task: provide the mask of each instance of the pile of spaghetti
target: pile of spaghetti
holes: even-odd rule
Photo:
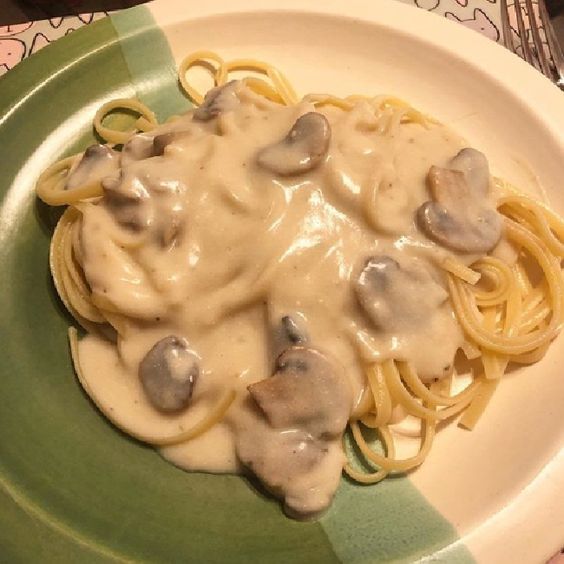
[[[444,265],[452,308],[465,335],[464,356],[473,363],[472,373],[460,379],[455,367],[447,377],[430,384],[422,381],[410,363],[392,358],[366,367],[366,380],[364,394],[349,423],[351,436],[373,471],[364,471],[356,464],[347,464],[344,469],[353,479],[365,483],[375,483],[390,473],[406,472],[421,464],[429,452],[439,422],[461,415],[459,425],[472,430],[490,400],[509,364],[530,364],[539,361],[559,332],[564,318],[564,288],[561,265],[564,254],[564,221],[548,206],[522,194],[506,183],[496,179],[498,211],[503,215],[505,239],[511,244],[513,259],[507,262],[492,255],[484,257],[468,267],[450,258]],[[124,317],[101,300],[93,298],[82,269],[82,259],[77,241],[81,204],[103,196],[100,182],[65,190],[66,177],[83,155],[79,154],[61,160],[47,169],[37,183],[37,195],[49,205],[68,205],[52,237],[50,266],[57,290],[67,308],[83,328],[90,332],[123,332]],[[235,72],[252,71],[252,75],[242,79],[253,91],[278,104],[293,105],[299,100],[289,82],[278,70],[267,64],[251,59],[225,61],[213,52],[199,51],[186,58],[179,67],[179,81],[186,94],[198,106],[204,99],[187,78],[196,65],[210,72],[215,86],[224,85]],[[154,113],[138,100],[122,99],[103,104],[94,118],[94,127],[99,136],[113,146],[124,144],[137,132],[149,132],[158,125]],[[332,105],[349,112],[360,99],[368,101],[386,129],[401,123],[417,123],[424,127],[433,121],[400,100],[393,98],[352,96],[345,98],[323,95],[309,95],[305,99],[317,106]],[[397,410],[420,421],[418,453],[406,459],[395,458]],[[133,130],[124,131],[105,125],[116,109],[139,115]],[[223,402],[221,408],[191,435],[202,433],[225,414],[231,402]],[[381,440],[381,449],[366,438],[368,429],[376,430]]]

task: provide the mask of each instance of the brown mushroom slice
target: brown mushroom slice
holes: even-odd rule
[[[305,345],[308,340],[308,335],[305,326],[305,321],[299,313],[295,313],[291,315],[284,315],[277,320],[272,320],[273,325],[272,334],[273,332],[272,344],[273,358],[277,358],[285,350],[289,347],[299,345]]]
[[[321,163],[328,151],[331,137],[331,127],[325,116],[316,112],[308,112],[300,117],[294,124],[284,139],[261,150],[257,157],[257,161],[260,166],[280,176],[298,175],[312,170]]]
[[[122,152],[122,165],[126,165],[132,162],[146,159],[157,156],[162,156],[167,146],[189,135],[189,132],[184,130],[174,130],[158,134],[154,136],[143,133],[132,136],[130,140],[124,144]]]
[[[193,111],[193,119],[197,121],[209,121],[217,116],[221,113],[235,109],[240,103],[237,92],[239,81],[233,80],[221,86],[216,87],[208,91],[202,104]]]
[[[316,439],[301,429],[282,430],[264,429],[259,422],[250,434],[238,439],[237,454],[242,463],[252,471],[269,492],[284,500],[284,510],[290,517],[302,519],[317,516],[328,507],[338,486],[344,460],[339,440],[327,441]]]
[[[428,322],[429,318],[446,300],[448,296],[446,291],[433,277],[427,268],[415,261],[406,266],[402,266],[395,260],[388,256],[376,256],[369,258],[366,262],[354,284],[354,289],[359,303],[373,324],[379,329],[385,332],[391,332],[407,326],[412,328]]]
[[[344,461],[344,457],[339,440],[326,441],[316,439],[302,429],[276,430],[265,430],[260,423],[253,428],[253,432],[238,441],[237,454],[242,463],[250,469],[270,492],[284,501],[284,510],[292,518],[305,519],[317,516],[329,506],[338,486]]]
[[[487,197],[489,191],[490,177],[489,165],[486,156],[478,150],[471,148],[463,148],[456,156],[452,158],[449,164],[449,169],[459,171],[463,173],[469,185],[475,194]]]
[[[175,336],[171,335],[157,342],[145,356],[139,366],[139,377],[146,396],[150,403],[159,410],[165,412],[176,412],[185,408],[189,405],[195,384],[199,375],[199,360],[193,351],[189,350],[185,341]]]
[[[429,189],[433,200],[424,203],[417,211],[418,225],[427,236],[442,245],[456,251],[468,253],[484,253],[490,251],[498,242],[501,236],[502,226],[501,217],[488,199],[489,183],[489,172],[487,161],[482,153],[470,148],[461,150],[451,161],[449,168],[431,167],[427,179]]]
[[[427,236],[442,245],[453,250],[465,253],[486,253],[493,249],[500,240],[502,224],[501,219],[495,210],[483,209],[476,214],[473,221],[467,221],[465,217],[457,217],[448,209],[434,202],[427,202],[418,209],[418,223]]]
[[[264,413],[271,426],[277,429],[298,428],[308,432],[315,438],[329,439],[340,436],[346,426],[350,412],[351,394],[344,372],[324,355],[315,349],[297,346],[287,349],[278,359],[276,373],[271,377],[249,386],[248,391],[256,403]]]
[[[157,135],[153,138],[153,152],[155,156],[162,156],[166,148],[170,145],[190,135],[190,131],[180,130],[175,131],[171,131]]]
[[[260,445],[260,455],[256,456],[258,449],[255,441],[239,441],[238,448],[238,455],[242,463],[246,466],[276,495],[281,496],[295,478],[295,476],[309,471],[320,462],[323,456],[323,450],[327,447],[320,441],[316,440],[308,433],[301,430],[294,429],[287,432],[270,432],[268,436],[269,445]]]
[[[115,174],[119,168],[119,162],[118,155],[111,149],[104,145],[96,144],[87,148],[77,166],[71,172],[66,181],[66,189],[69,190],[97,182],[107,177]]]
[[[289,343],[293,345],[302,344],[307,341],[307,335],[305,329],[301,327],[299,322],[296,317],[292,317],[286,314],[281,320],[281,326],[285,336],[285,338]]]
[[[399,272],[399,263],[393,259],[387,256],[372,257],[366,261],[366,263],[355,283],[355,290],[358,301],[376,326],[380,328],[386,327],[389,318],[394,314],[393,309],[386,298],[387,291],[393,283],[396,273]]]
[[[124,182],[122,176],[112,176],[103,180],[102,185],[104,192],[104,204],[114,217],[119,224],[128,229],[135,231],[139,231],[148,226],[147,208],[145,209],[149,199],[149,194],[147,190],[140,181],[130,182]]]
[[[153,136],[144,133],[140,133],[132,136],[124,145],[122,151],[122,165],[126,165],[132,162],[146,159],[154,156],[153,140]]]

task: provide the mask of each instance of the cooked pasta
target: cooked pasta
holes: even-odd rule
[[[67,206],[52,236],[49,267],[63,304],[89,336],[81,342],[74,327],[69,333],[73,361],[80,383],[111,421],[138,440],[158,446],[165,457],[186,468],[216,471],[251,469],[285,504],[291,515],[315,514],[329,505],[342,467],[352,480],[369,484],[418,467],[429,455],[439,422],[459,417],[459,425],[471,430],[477,424],[510,363],[527,364],[540,361],[561,329],[564,313],[561,263],[564,256],[564,221],[552,210],[497,179],[494,195],[485,157],[473,149],[459,149],[462,142],[440,124],[396,97],[311,94],[300,100],[288,79],[272,65],[253,59],[225,60],[212,51],[197,51],[179,65],[179,85],[198,108],[159,125],[152,111],[136,99],[106,102],[94,116],[94,129],[106,143],[53,164],[38,178],[37,194],[46,204]],[[420,420],[419,451],[407,459],[397,459],[398,416]],[[363,471],[351,452],[349,462],[342,459],[341,439],[347,422],[352,442],[370,470]],[[454,355],[459,349],[475,366],[468,384],[461,390]],[[117,111],[138,116],[131,131],[110,127],[108,115]],[[196,66],[208,72],[215,88],[206,94],[197,90],[190,77]],[[416,156],[423,164],[409,178],[397,166],[398,157],[414,163]],[[254,336],[266,318],[268,343]],[[370,428],[380,436],[379,445],[365,438]],[[495,253],[501,240],[512,252]],[[442,338],[449,342],[439,350],[431,345]],[[226,353],[217,350],[222,338],[226,344]],[[198,278],[199,260],[207,266]],[[312,498],[312,482],[320,491]]]

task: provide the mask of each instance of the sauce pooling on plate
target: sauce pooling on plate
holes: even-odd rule
[[[494,248],[501,236],[501,221],[490,199],[488,161],[441,124],[393,123],[392,115],[376,114],[368,101],[358,101],[350,111],[304,102],[284,107],[254,93],[243,82],[233,81],[209,92],[200,108],[127,141],[121,153],[106,147],[89,148],[67,179],[67,188],[101,180],[104,195],[98,200],[79,204],[82,217],[75,245],[94,304],[115,316],[116,340],[91,333],[79,343],[82,384],[103,412],[131,435],[165,439],[198,423],[228,391],[235,390],[235,400],[219,423],[190,441],[160,447],[161,455],[183,469],[216,472],[251,472],[296,516],[314,516],[329,506],[344,466],[342,436],[348,421],[363,401],[366,365],[392,358],[410,362],[425,382],[447,374],[465,338],[449,302],[445,272],[440,263],[451,254],[467,265]]]

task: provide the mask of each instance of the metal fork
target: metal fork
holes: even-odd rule
[[[538,0],[533,4],[532,0],[513,0],[513,4],[508,5],[507,0],[500,0],[503,35],[505,47],[520,56],[530,64],[534,66],[564,91],[564,55],[557,39],[545,5],[545,0]],[[540,32],[542,28],[546,37],[546,43],[542,40]],[[520,43],[514,42],[513,31],[518,36]],[[517,29],[512,28],[511,23],[512,18],[516,23]],[[540,23],[537,16],[540,15]],[[534,8],[538,6],[538,11]]]

